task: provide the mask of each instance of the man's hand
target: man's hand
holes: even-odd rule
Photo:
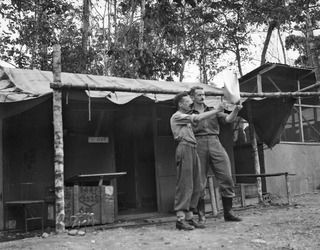
[[[225,107],[224,103],[220,102],[222,103],[219,103],[218,107],[216,109],[217,111],[222,112],[224,111]]]
[[[235,106],[235,110],[239,111],[244,107],[240,104],[236,105]]]
[[[243,106],[240,104],[237,105],[236,104],[232,112],[226,116],[225,121],[228,123],[234,122],[235,121],[239,111],[241,110]]]

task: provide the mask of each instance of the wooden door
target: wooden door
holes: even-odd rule
[[[158,105],[154,111],[154,132],[155,140],[154,138],[155,148],[155,164],[156,172],[157,194],[158,212],[168,212],[173,211],[174,200],[176,180],[176,175],[175,154],[176,146],[171,132],[170,125],[170,118],[175,109],[170,106],[162,106]]]

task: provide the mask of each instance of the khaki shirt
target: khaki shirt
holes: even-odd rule
[[[204,119],[195,124],[193,124],[193,129],[195,136],[214,135],[219,135],[220,131],[219,121],[220,122],[225,123],[225,117],[228,115],[224,113],[218,113],[218,114],[207,119]],[[205,106],[204,112],[212,110],[215,108],[211,107]],[[191,113],[194,114],[199,114],[199,112],[192,107],[192,109]]]
[[[192,124],[196,124],[197,123],[195,120],[196,115],[192,114],[187,114],[180,112],[182,111],[177,111],[171,116],[170,123],[171,129],[175,140],[179,142],[184,141],[189,142],[193,144],[196,144],[196,139],[193,132],[192,128]]]

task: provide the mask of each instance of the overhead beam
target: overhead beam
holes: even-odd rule
[[[158,89],[136,88],[121,87],[109,86],[99,86],[81,85],[59,84],[54,82],[50,84],[51,88],[55,90],[61,89],[66,90],[82,90],[99,91],[122,92],[140,93],[147,94],[177,94],[183,90],[166,90]],[[250,98],[259,97],[275,98],[291,96],[289,97],[297,97],[302,96],[300,97],[315,96],[320,96],[320,92],[267,92],[255,93],[241,92],[240,95],[242,97],[246,97]],[[206,96],[223,96],[223,92],[221,89],[216,91],[205,91]],[[189,89],[185,89],[186,92]]]
[[[305,97],[316,96],[320,96],[320,92],[271,92],[253,93],[241,92],[240,95],[241,97],[254,98],[259,97],[263,98],[263,97],[267,98],[271,98],[288,97]]]
[[[170,90],[155,88],[154,89],[148,88],[142,88],[132,87],[110,86],[102,86],[77,84],[78,85],[72,84],[64,84],[60,85],[53,82],[49,86],[53,89],[78,90],[82,90],[99,91],[122,92],[141,93],[160,94],[176,94],[183,91],[187,91],[190,89],[174,89]],[[206,91],[206,94],[212,96],[222,96],[223,94],[223,90],[213,90],[211,91]]]

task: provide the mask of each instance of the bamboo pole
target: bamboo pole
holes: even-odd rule
[[[316,96],[320,96],[320,92],[271,92],[253,93],[241,92],[240,95],[242,97],[248,97],[248,98],[252,97],[271,98],[290,97],[305,97]]]
[[[174,83],[171,90],[163,89],[161,89],[156,87],[152,89],[152,88],[139,87],[135,87],[134,84],[135,79],[132,79],[133,83],[132,86],[134,87],[128,87],[114,86],[112,83],[116,81],[112,79],[111,86],[98,86],[91,84],[77,84],[75,83],[71,84],[67,84],[65,83],[61,85],[55,83],[51,83],[50,86],[53,89],[66,89],[71,90],[69,89],[78,90],[86,90],[90,89],[90,91],[105,91],[116,92],[114,91],[123,92],[139,93],[160,94],[175,94],[179,93],[183,91],[187,91],[190,89],[184,89],[178,88],[174,89]],[[207,91],[206,94],[210,96],[223,96],[223,91],[221,90],[217,90],[215,91]],[[152,82],[156,82],[158,81],[154,81]]]
[[[262,93],[263,92],[262,89],[262,78],[261,74],[258,74],[257,77],[257,91],[258,93]]]
[[[304,142],[304,135],[303,120],[302,110],[301,103],[302,105],[301,101],[301,97],[298,97],[298,102],[299,118],[299,125],[300,129],[301,141]],[[297,84],[298,90],[300,90],[300,82],[298,79]]]
[[[251,107],[251,103],[250,102],[248,106],[249,124],[249,128],[251,143],[252,148],[252,152],[254,163],[255,174],[260,175],[260,167],[259,156],[258,151],[257,142],[254,125],[252,119],[253,116]],[[259,203],[263,203],[262,188],[261,176],[256,178],[257,182],[257,191],[258,195]]]
[[[215,195],[214,188],[213,180],[212,176],[209,176],[207,179],[208,183],[210,199],[210,202],[212,210],[212,214],[213,216],[217,216],[218,214],[217,203]]]
[[[308,90],[313,88],[318,87],[320,86],[320,82],[315,82],[317,83],[313,84],[301,89],[297,89],[299,90],[296,92],[300,92]]]
[[[143,93],[148,94],[146,93],[155,94],[176,94],[182,91],[181,89],[177,90],[177,89],[168,90],[164,89],[156,89],[131,87],[109,86],[98,86],[90,84],[61,84],[53,82],[50,85],[51,88],[56,90],[61,89],[86,90],[90,89],[90,91],[109,91],[113,92],[117,91],[120,92]],[[292,97],[301,97],[320,96],[320,92],[267,92],[255,93],[241,92],[240,95],[242,97],[246,97],[250,98],[259,97],[263,98],[265,97],[269,98]],[[206,96],[223,96],[223,90],[217,90],[215,91],[205,91]],[[188,89],[183,90],[187,91]]]
[[[54,160],[55,182],[55,215],[56,221],[55,227],[57,233],[65,231],[65,221],[64,223],[65,215],[64,188],[64,160],[63,137],[62,109],[62,89],[54,89],[53,94],[53,114],[54,136]],[[58,85],[61,84],[61,53],[59,45],[53,45],[53,79],[54,83]]]
[[[254,161],[255,174],[260,174],[260,166],[258,152],[257,141],[255,133],[255,131],[253,123],[250,123],[249,127],[251,140],[252,150]],[[257,188],[259,203],[263,203],[262,188],[261,176],[256,178],[257,182]]]

